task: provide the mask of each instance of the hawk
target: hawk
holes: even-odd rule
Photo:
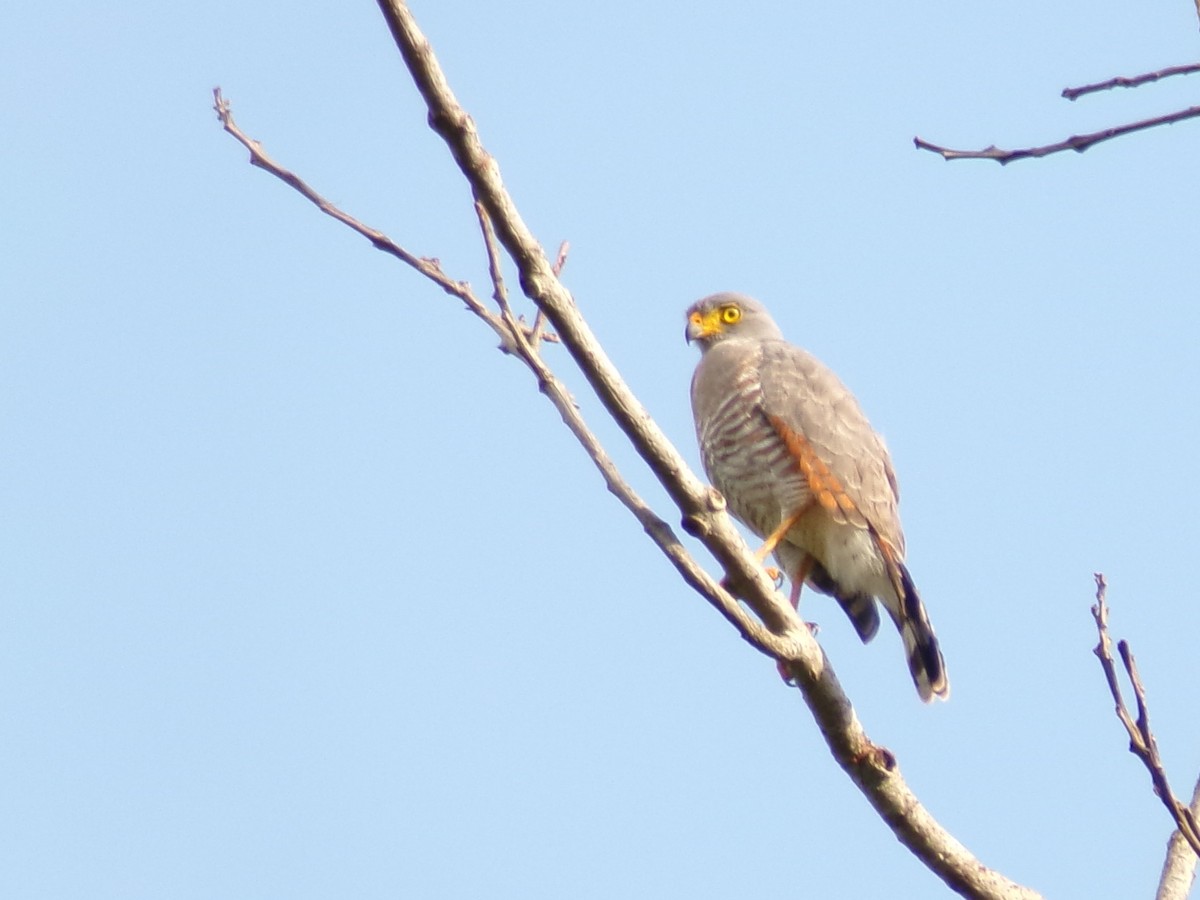
[[[888,452],[854,397],[833,372],[806,351],[787,342],[763,304],[737,293],[718,293],[698,301],[687,310],[687,340],[698,344],[702,354],[692,379],[691,398],[703,466],[712,484],[725,496],[730,512],[765,542],[756,555],[762,561],[771,553],[791,582],[790,602],[797,608],[804,583],[838,600],[864,644],[873,638],[881,622],[876,601],[881,602],[901,635],[912,677],[922,701],[949,697],[949,683],[942,654],[921,598],[904,563],[905,543],[898,513],[898,487]]]

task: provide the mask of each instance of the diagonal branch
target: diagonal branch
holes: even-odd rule
[[[1003,165],[1022,159],[1043,157],[1055,153],[1071,150],[1081,153],[1095,145],[1127,134],[1177,122],[1200,116],[1200,105],[1168,114],[1105,129],[1089,134],[1072,136],[1060,142],[1043,146],[1009,150],[998,148],[993,145],[980,150],[956,150],[934,144],[918,137],[914,138],[914,147],[941,155],[947,161],[962,159],[982,159],[993,160]]]
[[[572,297],[557,278],[549,259],[521,218],[499,175],[498,167],[482,145],[473,122],[457,102],[425,37],[402,0],[378,0],[401,54],[428,107],[430,126],[443,138],[495,229],[497,238],[516,264],[523,290],[545,314],[599,398],[683,513],[685,527],[705,544],[770,632],[793,645],[784,658],[834,755],[902,842],[954,889],[971,897],[1033,897],[1037,895],[983,866],[931,817],[903,781],[891,753],[869,742],[823,653],[785,600],[778,595],[724,511],[724,500],[696,477],[626,385],[580,315]]]
[[[517,266],[522,289],[541,309],[603,403],[684,514],[688,529],[702,538],[737,583],[751,590],[746,599],[773,632],[795,636],[802,641],[805,628],[786,600],[775,593],[771,581],[750,554],[731,520],[724,512],[724,502],[690,471],[687,465],[622,379],[576,308],[574,301],[554,274],[551,262],[523,221],[501,180],[495,160],[483,148],[472,120],[458,104],[426,40],[403,3],[379,0],[396,42],[428,106],[430,126],[443,137],[477,197],[493,220],[498,238]],[[812,642],[811,676],[817,677],[816,643]]]
[[[516,329],[516,353],[537,377],[539,388],[557,409],[564,422],[599,469],[609,490],[633,513],[646,532],[672,562],[685,581],[709,601],[742,635],[748,642],[767,655],[783,660],[796,653],[789,642],[770,632],[696,562],[671,529],[642,499],[625,480],[581,415],[577,404],[537,351],[534,332],[527,336],[524,329]],[[496,299],[507,322],[515,323],[501,272],[501,260],[492,223],[483,204],[476,200],[475,208],[482,230]],[[560,250],[558,268],[565,259],[565,245]]]
[[[1165,78],[1180,75],[1192,74],[1200,71],[1200,63],[1173,66],[1136,76],[1129,77],[1119,76],[1100,82],[1081,86],[1064,88],[1060,96],[1073,102],[1080,97],[1092,93],[1108,90],[1119,87],[1128,88],[1133,88]],[[1196,1],[1200,6],[1200,0]]]
[[[447,293],[460,299],[468,309],[491,327],[501,339],[503,348],[511,342],[510,333],[500,318],[488,310],[474,295],[468,283],[451,279],[441,270],[439,260],[416,256],[397,244],[383,233],[362,223],[332,204],[291,171],[283,167],[266,153],[259,142],[247,136],[237,125],[232,116],[231,105],[218,87],[213,89],[214,109],[223,128],[249,151],[251,164],[279,178],[327,214],[369,240],[376,248],[400,260],[440,287]]]
[[[1149,724],[1149,717],[1144,688],[1131,651],[1126,641],[1119,641],[1116,647],[1133,688],[1137,710],[1136,722],[1131,715],[1122,695],[1112,652],[1112,644],[1108,629],[1108,607],[1106,601],[1106,582],[1103,574],[1096,573],[1096,603],[1091,610],[1097,626],[1099,642],[1094,651],[1100,662],[1115,705],[1116,714],[1128,733],[1130,740],[1129,751],[1140,759],[1150,775],[1155,793],[1161,800],[1175,821],[1180,834],[1196,854],[1200,854],[1200,829],[1191,809],[1181,803],[1171,791],[1158,749],[1157,743]]]
[[[215,109],[224,129],[251,151],[251,163],[284,181],[331,216],[370,240],[373,245],[407,264],[460,300],[501,337],[500,349],[521,359],[537,378],[540,391],[545,394],[599,470],[609,489],[633,514],[690,586],[703,595],[757,650],[782,661],[796,654],[791,642],[769,631],[695,561],[671,529],[628,484],[583,418],[574,399],[537,352],[537,340],[558,340],[555,336],[524,325],[513,315],[499,268],[500,264],[491,223],[482,205],[475,203],[484,234],[499,316],[486,309],[467,282],[448,278],[435,260],[416,257],[382,233],[366,225],[327,201],[295,174],[276,163],[262,148],[261,143],[246,136],[233,121],[230,103],[215,89]],[[564,241],[555,267],[562,269],[568,249]]]

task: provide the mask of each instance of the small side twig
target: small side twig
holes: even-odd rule
[[[1173,66],[1131,77],[1119,76],[1103,81],[1076,87],[1064,88],[1060,96],[1072,102],[1085,95],[1117,88],[1134,88],[1172,76],[1192,74],[1200,71],[1200,63]]]
[[[565,266],[570,249],[570,243],[564,239],[560,244],[552,270],[556,277],[560,276]]]
[[[539,339],[558,341],[557,336],[552,333],[544,333],[546,318],[545,312],[539,307],[536,314],[534,323],[530,336],[531,343],[536,349]],[[552,268],[553,274],[556,278],[560,277],[565,266],[570,248],[569,241],[563,240],[560,244],[556,258]]]
[[[266,153],[260,142],[247,136],[237,125],[233,118],[230,103],[223,95],[219,86],[213,89],[215,111],[223,128],[249,151],[251,164],[275,176],[298,192],[325,213],[369,240],[376,248],[400,260],[463,302],[469,310],[488,324],[501,340],[503,348],[509,343],[510,337],[501,319],[490,311],[475,295],[467,282],[454,280],[444,273],[437,259],[416,256],[399,245],[385,234],[359,221],[332,204],[295,174],[278,163]]]
[[[273,175],[294,189],[325,213],[369,240],[376,248],[400,260],[439,286],[447,293],[460,299],[471,312],[483,320],[500,338],[500,349],[510,353],[512,349],[512,334],[502,318],[493,313],[477,298],[468,282],[455,280],[446,275],[437,259],[428,257],[417,257],[382,232],[363,223],[330,202],[298,176],[274,160],[263,148],[261,143],[245,134],[234,121],[229,100],[223,96],[219,86],[213,90],[214,109],[223,128],[249,151],[251,164]],[[552,334],[541,334],[540,339],[557,344],[558,338]]]
[[[813,640],[801,629],[796,630],[797,639],[774,633],[739,604],[737,600],[692,557],[672,529],[629,485],[580,413],[573,397],[531,346],[532,331],[514,319],[499,272],[500,264],[494,231],[483,207],[478,205],[497,301],[507,314],[495,315],[477,298],[468,282],[449,279],[436,260],[416,257],[382,233],[365,225],[331,204],[296,175],[278,164],[266,154],[258,141],[247,137],[233,121],[230,104],[216,87],[214,108],[224,129],[250,151],[252,164],[277,177],[315,204],[319,209],[370,240],[373,245],[408,264],[452,295],[460,299],[501,338],[501,349],[520,358],[534,373],[540,387],[598,468],[609,490],[632,512],[647,533],[672,563],[688,585],[706,598],[757,650],[779,661],[797,656],[796,641]],[[559,340],[552,334],[542,333],[541,340]],[[558,257],[565,262],[565,241]]]
[[[1155,793],[1161,800],[1174,820],[1180,833],[1196,854],[1200,856],[1200,830],[1193,812],[1178,800],[1170,788],[1154,736],[1150,727],[1144,687],[1131,651],[1126,641],[1118,641],[1117,648],[1123,665],[1133,687],[1137,711],[1136,722],[1131,715],[1122,694],[1116,670],[1108,628],[1107,583],[1102,573],[1096,573],[1096,603],[1091,609],[1098,630],[1099,642],[1093,651],[1100,661],[1115,707],[1116,714],[1128,733],[1130,740],[1129,751],[1140,759],[1150,775]]]
[[[955,150],[928,142],[918,137],[914,138],[914,147],[941,155],[947,161],[962,159],[984,159],[993,160],[1003,165],[1022,159],[1043,157],[1055,153],[1071,150],[1081,153],[1095,145],[1127,134],[1177,122],[1200,116],[1200,106],[1195,106],[1180,111],[1098,131],[1089,134],[1072,136],[1057,143],[1036,147],[1007,150],[992,145],[981,150]]]
[[[522,333],[523,329],[517,321],[509,302],[507,289],[503,278],[501,258],[496,243],[494,232],[486,211],[481,202],[477,198],[474,202],[474,207],[484,239],[490,279],[493,285],[493,297],[496,302],[502,317],[509,326],[514,335]]]
[[[546,319],[545,312],[539,307],[536,313],[533,325],[529,333],[529,341],[535,350],[541,340],[557,343],[559,339],[555,333],[545,331]],[[570,246],[569,241],[563,240],[560,245],[556,259],[552,270],[555,277],[559,277],[565,265]]]

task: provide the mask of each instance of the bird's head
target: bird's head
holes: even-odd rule
[[[750,297],[732,292],[724,292],[709,296],[696,302],[688,309],[685,335],[688,342],[697,341],[703,351],[724,340],[741,339],[760,340],[781,339],[782,333],[763,305]]]

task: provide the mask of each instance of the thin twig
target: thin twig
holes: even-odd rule
[[[1130,713],[1121,692],[1108,628],[1107,583],[1102,573],[1095,573],[1096,603],[1091,609],[1097,628],[1099,640],[1094,652],[1100,661],[1115,707],[1116,714],[1129,735],[1131,752],[1140,759],[1150,775],[1155,793],[1161,800],[1174,820],[1180,833],[1196,854],[1200,854],[1200,831],[1194,813],[1179,801],[1171,790],[1150,724],[1145,692],[1133,655],[1126,641],[1118,641],[1117,649],[1134,691],[1137,713],[1136,723]]]
[[[784,661],[797,655],[793,642],[768,630],[694,560],[670,527],[642,499],[625,480],[579,412],[577,403],[532,347],[532,329],[523,328],[509,307],[506,316],[493,315],[475,295],[467,282],[450,280],[435,261],[416,257],[377,230],[370,228],[329,203],[295,174],[276,163],[262,150],[261,144],[245,135],[233,121],[230,105],[217,88],[214,92],[217,114],[225,130],[251,151],[251,162],[285,182],[331,216],[371,240],[375,246],[406,263],[461,300],[501,337],[501,348],[526,362],[538,379],[539,389],[546,394],[599,470],[609,491],[628,507],[680,573],[685,582],[707,598],[749,643],[770,657]],[[479,206],[495,291],[506,298],[496,253],[494,232],[483,208]],[[542,333],[542,340],[558,340],[553,334]]]
[[[513,314],[508,298],[507,289],[503,279],[501,260],[495,246],[494,232],[484,206],[476,199],[474,203],[475,210],[484,238],[489,268],[489,275],[493,285],[493,295],[502,317],[514,335],[520,334],[523,330]]]
[[[979,150],[956,150],[940,146],[915,136],[914,141],[915,147],[941,155],[947,161],[962,159],[984,159],[993,160],[1003,165],[1022,159],[1043,157],[1055,153],[1071,150],[1081,153],[1099,143],[1131,133],[1177,122],[1200,116],[1200,105],[1165,115],[1106,129],[1089,134],[1072,136],[1063,141],[1049,145],[1012,150],[1005,150],[992,146]]]
[[[484,304],[475,297],[469,283],[452,279],[443,272],[438,260],[416,256],[403,248],[383,233],[364,224],[332,204],[291,171],[283,167],[266,153],[260,142],[249,137],[238,127],[233,118],[230,104],[218,87],[213,89],[214,107],[223,128],[249,151],[251,164],[275,176],[291,187],[327,214],[369,240],[376,248],[400,260],[464,303],[470,311],[487,323],[500,338],[503,346],[508,344],[511,338],[501,319],[489,311]]]
[[[560,244],[556,259],[552,267],[552,271],[555,277],[559,278],[567,261],[570,245],[567,240],[563,240]],[[536,314],[534,324],[530,336],[530,342],[536,348],[539,340],[543,335],[546,319],[544,311],[539,308]],[[545,337],[558,339],[551,333]]]
[[[250,151],[250,163],[279,178],[327,214],[369,240],[378,249],[402,261],[452,295],[460,299],[470,311],[487,323],[500,339],[500,350],[511,353],[512,335],[501,317],[492,314],[475,295],[469,283],[452,279],[444,273],[437,259],[416,256],[395,242],[385,234],[363,223],[331,203],[298,176],[278,163],[266,153],[260,142],[247,136],[234,121],[230,104],[218,87],[214,89],[214,108],[225,131]],[[558,342],[557,336],[551,333],[543,333],[539,339],[554,343]]]
[[[569,241],[563,240],[560,244],[552,270],[556,277],[560,276],[566,264],[570,248]]]
[[[1077,87],[1070,87],[1062,89],[1061,96],[1073,102],[1082,96],[1119,87],[1128,88],[1135,88],[1141,85],[1174,76],[1192,74],[1200,71],[1200,63],[1173,66],[1131,77],[1119,76],[1104,81]]]

